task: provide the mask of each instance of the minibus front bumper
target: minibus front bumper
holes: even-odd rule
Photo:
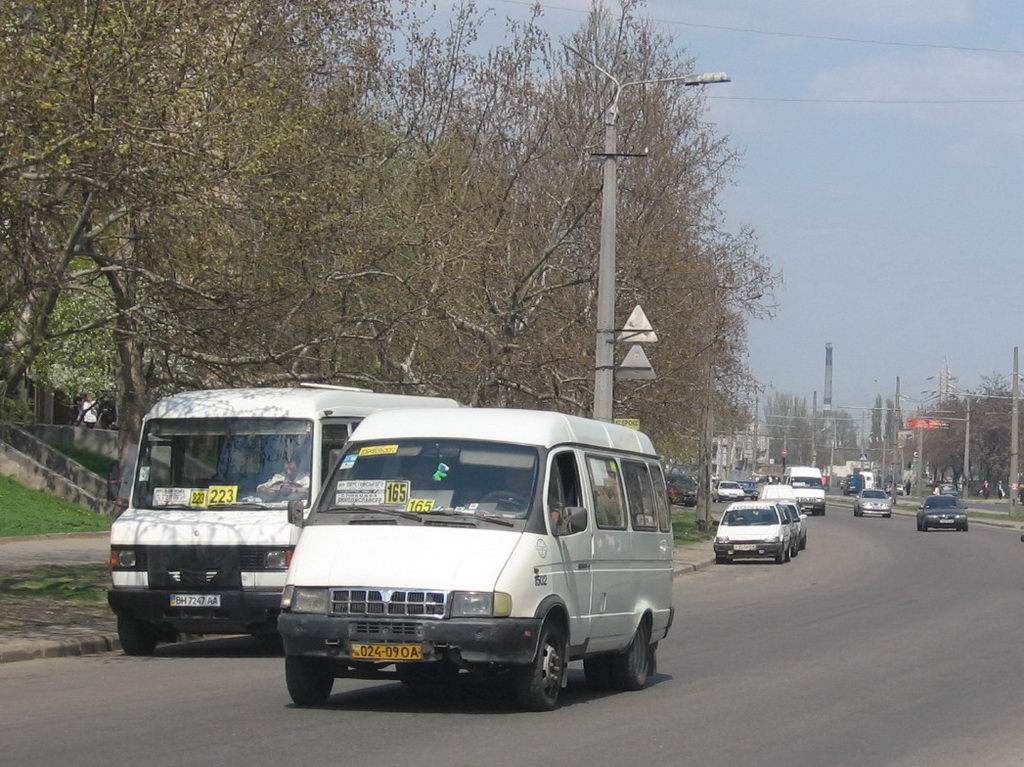
[[[197,634],[225,634],[238,633],[273,634],[280,609],[281,590],[223,590],[216,592],[216,606],[172,607],[172,590],[112,588],[107,591],[109,607],[118,615],[126,615],[153,625],[168,626],[179,632]]]
[[[353,657],[353,644],[381,646],[419,646],[423,661],[449,660],[461,665],[481,664],[524,665],[532,662],[536,653],[542,621],[536,618],[468,618],[425,620],[389,620],[339,617],[285,611],[278,617],[278,627],[283,640],[286,655],[299,655],[355,663],[363,662],[365,658]]]

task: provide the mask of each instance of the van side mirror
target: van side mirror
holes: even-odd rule
[[[289,523],[300,528],[304,526],[305,517],[304,512],[306,504],[304,500],[298,499],[294,499],[287,502],[287,514]]]
[[[588,513],[586,507],[576,506],[569,506],[564,508],[555,533],[557,535],[566,535],[576,533],[586,529],[588,525]]]

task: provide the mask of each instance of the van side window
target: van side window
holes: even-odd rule
[[[595,506],[595,518],[599,528],[626,528],[625,504],[618,465],[615,459],[607,457],[588,456],[587,460],[589,469]]]
[[[551,472],[548,485],[547,500],[549,518],[555,525],[564,515],[564,508],[582,505],[580,478],[575,454],[569,451],[565,451],[555,455],[551,463]]]
[[[322,429],[321,470],[321,476],[327,477],[333,467],[333,463],[340,459],[343,447],[347,442],[354,424],[358,424],[358,420],[351,423],[324,423]]]
[[[651,477],[654,484],[654,494],[659,524],[659,529],[663,532],[672,532],[672,527],[671,510],[667,490],[666,480],[662,468],[660,464],[655,464],[651,466]]]
[[[624,460],[622,464],[622,468],[630,514],[631,526],[636,530],[658,530],[657,510],[652,480],[647,463]]]

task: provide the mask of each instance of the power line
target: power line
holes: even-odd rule
[[[817,41],[892,47],[913,48],[1016,55],[1024,54],[1023,49],[927,43],[917,43],[894,40],[884,40],[826,35],[817,35],[779,30],[767,30],[751,28],[706,24],[669,19],[651,18],[650,20],[663,24],[735,33],[812,40]],[[507,4],[582,14],[589,14],[589,9],[572,8],[527,0],[495,0]]]
[[[725,96],[709,95],[704,98],[724,100],[773,102],[806,103],[901,105],[953,105],[976,104],[1003,104],[1024,103],[1024,99],[920,99],[843,99],[809,98],[757,97]]]

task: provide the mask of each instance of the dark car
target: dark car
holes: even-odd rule
[[[917,531],[926,531],[930,528],[944,528],[967,532],[968,526],[967,507],[959,497],[950,495],[933,495],[925,498],[917,510]]]
[[[691,475],[675,474],[670,474],[667,478],[667,487],[670,504],[688,507],[695,507],[697,500],[697,485],[695,480]]]

